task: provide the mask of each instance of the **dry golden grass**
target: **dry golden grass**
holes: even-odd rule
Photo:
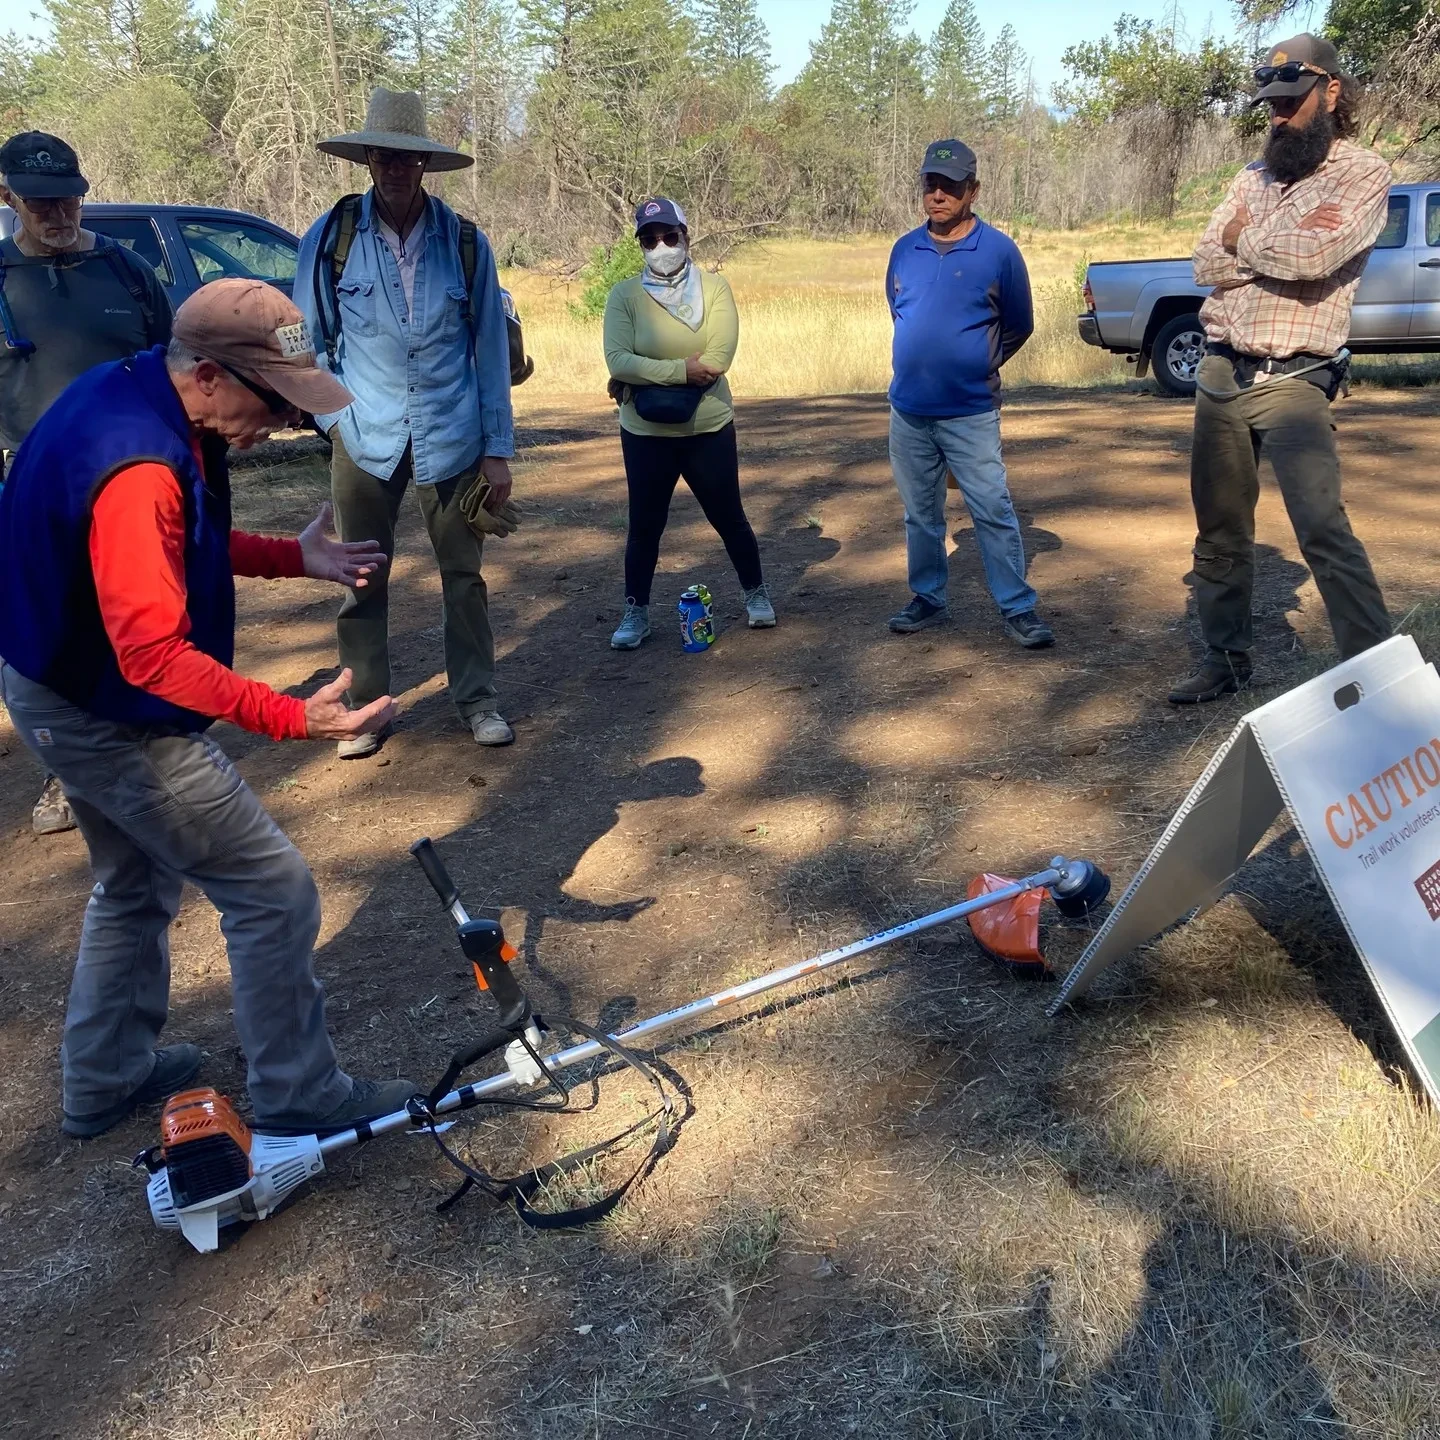
[[[722,269],[736,293],[741,313],[741,346],[730,378],[737,395],[780,397],[881,391],[888,386],[891,325],[882,290],[892,236],[837,240],[791,238],[752,243],[727,258]],[[1030,270],[1036,305],[1036,333],[1004,373],[1008,385],[1085,385],[1118,382],[1129,373],[1123,361],[1080,342],[1074,325],[1078,304],[1076,269],[1088,260],[1188,254],[1201,221],[1169,226],[1105,226],[1070,232],[1025,231],[1017,236]],[[578,296],[580,285],[535,272],[511,270],[501,277],[520,307],[537,373],[515,396],[523,414],[567,394],[603,392],[606,380],[598,321],[575,321],[566,307]]]

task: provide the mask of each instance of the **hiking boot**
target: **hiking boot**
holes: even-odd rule
[[[94,1138],[115,1127],[141,1106],[161,1101],[188,1087],[200,1068],[203,1056],[200,1048],[190,1043],[155,1050],[155,1063],[149,1078],[128,1097],[105,1110],[81,1116],[73,1116],[66,1111],[60,1127],[64,1134],[77,1138]]]
[[[1208,655],[1195,673],[1171,689],[1167,697],[1170,703],[1177,705],[1209,703],[1231,693],[1236,693],[1250,685],[1252,671],[1251,663],[1245,652],[1222,652],[1218,655]]]
[[[893,633],[911,633],[948,622],[951,616],[946,605],[935,605],[919,596],[913,596],[909,603],[899,612],[889,618],[888,627]]]
[[[1007,634],[1024,648],[1036,649],[1050,647],[1054,642],[1054,636],[1050,627],[1041,620],[1034,611],[1030,610],[1012,616],[1004,617],[1003,622]]]
[[[58,777],[50,776],[46,781],[40,796],[32,809],[32,832],[37,835],[60,833],[76,828],[76,819]]]
[[[391,735],[391,727],[387,725],[377,731],[355,736],[337,742],[337,757],[343,760],[367,758],[378,753],[384,742]]]
[[[362,1123],[375,1120],[405,1108],[410,1099],[423,1093],[409,1080],[376,1081],[351,1078],[351,1095],[338,1106],[323,1115],[308,1115],[292,1112],[267,1121],[256,1116],[252,1128],[258,1132],[273,1135],[325,1135],[353,1128]]]
[[[619,626],[612,635],[610,641],[611,648],[618,650],[636,650],[652,634],[648,616],[648,605],[638,605],[627,599],[624,614]]]
[[[476,743],[485,746],[501,746],[511,744],[515,738],[514,730],[497,711],[474,714],[468,720]]]
[[[768,586],[763,582],[752,589],[744,592],[744,600],[747,613],[749,628],[773,628],[776,624],[776,616],[768,590]]]

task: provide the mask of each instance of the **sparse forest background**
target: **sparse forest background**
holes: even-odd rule
[[[488,229],[503,264],[571,261],[624,232],[634,203],[649,192],[671,193],[691,210],[693,232],[723,246],[774,229],[830,234],[895,230],[913,222],[916,161],[929,138],[958,134],[979,152],[987,216],[1011,227],[1071,228],[1105,217],[1169,218],[1192,197],[1201,199],[1256,149],[1254,122],[1245,109],[1255,46],[1287,9],[1286,0],[1244,0],[1241,16],[1256,44],[1186,39],[1180,27],[1123,18],[1112,32],[1066,51],[1066,81],[1043,97],[1010,25],[988,34],[969,0],[954,0],[933,36],[911,34],[908,0],[837,0],[797,79],[776,89],[767,32],[753,0],[226,0],[204,10],[192,0],[42,0],[51,35],[43,45],[0,39],[0,121],[9,133],[29,125],[62,133],[81,152],[97,198],[228,204],[260,212],[298,231],[362,176],[314,151],[317,139],[361,126],[368,91],[377,83],[424,93],[434,137],[476,154],[475,168],[440,183],[445,197]],[[1440,103],[1440,23],[1422,0],[1333,0],[1324,24],[1357,72],[1381,80],[1369,106],[1372,129],[1411,165],[1429,166]]]

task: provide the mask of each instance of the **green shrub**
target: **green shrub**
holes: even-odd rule
[[[579,300],[570,304],[568,308],[573,318],[583,320],[602,316],[610,290],[616,284],[639,273],[643,267],[643,253],[637,239],[626,235],[609,246],[600,246],[593,249],[589,260],[579,274],[583,286]]]

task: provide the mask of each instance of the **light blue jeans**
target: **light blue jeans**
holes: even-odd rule
[[[998,411],[953,418],[928,418],[905,413],[891,407],[888,449],[895,481],[904,506],[909,585],[912,592],[933,605],[945,605],[948,574],[945,510],[947,469],[955,477],[972,519],[989,590],[1005,618],[1035,609],[1037,596],[1026,580],[1026,565],[1019,524],[1010,496],[1002,457]]]

